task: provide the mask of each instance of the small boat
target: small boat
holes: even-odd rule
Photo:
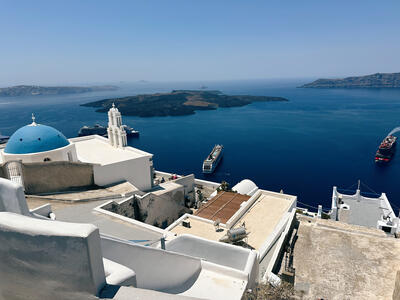
[[[84,126],[79,130],[78,135],[79,137],[93,135],[99,135],[105,137],[107,137],[107,128],[99,124],[96,124],[92,127],[88,126]]]
[[[204,160],[202,169],[203,173],[213,173],[216,168],[218,165],[222,157],[223,151],[223,145],[215,145],[213,149],[206,159]]]
[[[135,130],[129,126],[127,125],[122,125],[125,130],[125,131],[127,135],[127,137],[139,137],[139,131]]]
[[[389,162],[392,158],[395,152],[396,147],[396,143],[397,137],[393,136],[394,135],[389,135],[382,141],[375,155],[375,162],[378,163],[385,163]]]
[[[85,126],[84,126],[79,130],[78,135],[79,137],[83,136],[94,135],[99,135],[104,137],[108,137],[107,127],[105,127],[99,124],[95,124],[93,127]],[[127,135],[127,137],[138,137],[139,135],[139,131],[134,130],[134,129],[127,125],[122,125]]]
[[[5,136],[0,133],[0,144],[4,144],[8,141],[9,137],[10,136]]]

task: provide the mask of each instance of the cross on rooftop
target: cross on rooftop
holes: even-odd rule
[[[30,125],[35,126],[37,125],[35,121],[36,118],[35,117],[34,113],[32,113],[32,124]]]

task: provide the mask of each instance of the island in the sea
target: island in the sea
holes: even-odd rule
[[[108,99],[82,104],[82,106],[95,107],[97,112],[107,112],[114,102],[123,115],[146,117],[161,116],[177,116],[194,114],[196,110],[214,110],[220,107],[235,107],[248,105],[253,102],[270,101],[288,101],[287,99],[280,97],[261,96],[239,95],[226,95],[218,91],[178,90],[174,90],[169,93],[160,93],[139,95],[113,99]]]
[[[118,89],[118,87],[109,85],[95,86],[84,87],[80,86],[43,86],[23,85],[14,86],[10,87],[0,88],[0,96],[21,96],[52,95],[75,94],[82,93],[98,91],[110,91]]]
[[[350,77],[339,79],[319,79],[313,82],[301,86],[301,88],[400,88],[400,73],[376,73],[376,74],[354,77]]]

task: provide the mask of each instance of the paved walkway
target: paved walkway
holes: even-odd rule
[[[93,212],[93,208],[94,208],[109,200],[104,200],[100,201],[96,201],[71,204],[67,204],[60,202],[51,203],[53,211],[56,215],[57,220],[61,221],[81,223],[91,223],[98,227],[101,233],[114,236],[122,239],[133,240],[155,240],[161,238],[161,234],[121,220],[98,212]],[[34,200],[28,199],[28,204],[30,208],[39,206],[48,202],[40,200]],[[140,244],[145,244],[144,242]]]
[[[80,191],[75,191],[54,193],[43,195],[27,195],[27,198],[36,199],[40,200],[41,199],[46,200],[50,202],[54,201],[75,202],[81,202],[97,200],[103,200],[123,197],[123,195],[128,196],[134,194],[145,194],[128,182],[124,182],[107,187],[100,187],[92,189],[84,189]]]
[[[358,299],[392,299],[395,283],[396,273],[400,268],[400,240],[385,235],[384,231],[329,220],[313,219],[299,216],[300,222],[297,241],[294,248],[295,286],[297,290],[301,289],[306,293],[302,299],[317,299],[321,298],[333,300]]]

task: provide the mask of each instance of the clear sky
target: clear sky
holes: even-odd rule
[[[108,1],[36,1],[0,0],[0,86],[12,84],[59,84],[109,82],[146,80],[157,81],[252,79],[273,78],[332,77],[368,74],[378,72],[400,72],[400,0],[327,1],[323,0],[263,1],[174,0]]]

